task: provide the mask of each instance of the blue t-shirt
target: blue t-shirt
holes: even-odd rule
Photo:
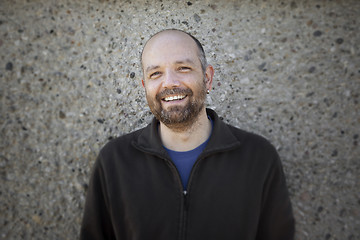
[[[198,157],[202,152],[206,146],[206,145],[208,141],[205,141],[204,143],[192,150],[183,152],[175,151],[165,148],[170,156],[171,160],[173,161],[179,172],[184,190],[186,190],[189,176],[192,168]]]
[[[184,190],[188,189],[187,188],[188,181],[192,168],[198,157],[202,152],[205,148],[207,144],[209,139],[206,140],[206,141],[194,149],[193,150],[180,152],[171,150],[164,147],[167,151],[171,159],[177,168],[178,172],[179,172]],[[213,120],[209,117],[208,117],[210,119],[212,126],[213,124]]]

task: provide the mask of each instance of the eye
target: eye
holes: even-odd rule
[[[150,74],[150,78],[155,78],[161,74],[162,73],[158,71]]]
[[[183,72],[188,72],[192,69],[190,67],[182,66],[178,68],[178,71]]]

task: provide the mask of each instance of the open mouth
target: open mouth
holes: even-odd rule
[[[184,99],[187,95],[172,95],[174,96],[170,96],[163,98],[162,99],[162,100],[168,102],[180,100]]]

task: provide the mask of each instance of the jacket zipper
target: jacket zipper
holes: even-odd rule
[[[188,216],[189,204],[189,191],[191,183],[192,176],[200,161],[204,159],[206,155],[196,160],[194,164],[190,174],[188,183],[187,188],[187,190],[183,190],[182,193],[182,203],[181,210],[180,223],[179,240],[186,240],[187,220]],[[183,189],[183,188],[181,180],[180,175],[176,167],[172,161],[164,158],[169,165],[169,167],[175,169],[176,174],[178,179],[178,181],[180,184],[181,189]]]
[[[206,157],[204,156],[205,157],[198,158],[194,164],[191,171],[188,182],[187,188],[188,189],[183,191],[183,206],[182,215],[183,215],[181,232],[182,232],[181,236],[180,237],[181,240],[186,240],[186,234],[188,218],[189,202],[189,192],[191,180],[196,168],[198,167],[200,161]],[[178,173],[180,181],[181,181],[179,173]]]
[[[215,151],[208,153],[204,154],[198,158],[194,164],[189,177],[187,188],[184,192],[183,187],[180,175],[175,165],[172,161],[161,155],[138,148],[138,149],[148,153],[153,154],[162,159],[169,165],[170,170],[174,172],[177,177],[177,181],[180,187],[182,199],[181,200],[180,222],[179,225],[179,234],[178,239],[181,240],[186,240],[187,220],[188,211],[189,205],[189,191],[194,173],[199,164],[199,162],[206,158],[206,157],[210,155],[222,151]]]
[[[186,219],[186,215],[185,208],[186,210],[188,205],[187,200],[188,196],[187,191],[184,191],[179,172],[176,167],[174,163],[171,160],[164,156],[158,153],[155,153],[134,145],[135,147],[144,152],[154,155],[163,160],[167,163],[171,171],[174,172],[177,177],[177,181],[181,192],[180,215],[179,227],[178,240],[185,240],[185,229],[186,223],[185,225]]]
[[[191,171],[190,174],[188,182],[187,188],[188,189],[183,191],[183,200],[182,221],[182,225],[180,237],[180,240],[186,240],[187,220],[188,216],[189,204],[189,199],[188,201],[189,195],[189,191],[194,173],[199,164],[207,155],[204,155],[197,159],[193,166]],[[181,179],[179,174],[177,171],[180,182],[181,182]]]
[[[180,217],[179,228],[179,234],[178,239],[181,240],[185,240],[186,238],[186,228],[188,204],[188,191],[184,190],[183,191],[183,186],[182,184],[180,175],[174,163],[166,158],[158,156],[159,157],[163,159],[169,166],[169,167],[173,173],[174,172],[177,177],[177,181],[180,187],[181,193],[181,198],[182,196],[181,203]]]
[[[183,214],[182,231],[182,235],[183,235],[181,239],[184,240],[186,239],[187,220],[188,210],[188,193],[185,189],[185,191],[183,191],[183,209],[182,214]]]

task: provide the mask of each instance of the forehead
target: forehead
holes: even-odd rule
[[[160,64],[169,64],[178,62],[186,60],[191,60],[194,62],[200,61],[198,59],[198,50],[197,46],[195,42],[191,37],[184,33],[177,31],[166,31],[158,34],[153,37],[149,40],[144,48],[142,57],[142,61],[144,69],[149,65]]]

